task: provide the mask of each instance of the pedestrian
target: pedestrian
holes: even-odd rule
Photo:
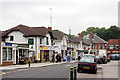
[[[52,59],[53,64],[55,60],[55,56],[53,52]]]
[[[78,60],[80,60],[80,53],[78,56]]]
[[[68,58],[68,62],[70,62],[70,56],[71,58],[70,54],[67,54]]]
[[[59,61],[59,54],[57,52],[56,59],[57,64]]]
[[[59,54],[59,62],[61,62],[61,58],[62,58],[61,54]]]

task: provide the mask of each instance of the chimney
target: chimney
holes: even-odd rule
[[[82,38],[84,37],[84,34],[80,34],[79,37]]]
[[[48,27],[48,31],[49,29],[51,32],[52,28],[53,27]]]
[[[90,35],[92,39],[93,37],[94,39],[94,35],[92,31]]]

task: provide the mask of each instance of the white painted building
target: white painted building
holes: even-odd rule
[[[82,47],[81,38],[79,37],[70,37],[67,43],[68,49],[69,54],[70,53],[72,58],[78,58],[78,53],[79,55],[82,49]]]
[[[2,47],[2,62],[3,60],[2,64],[5,65],[17,64],[21,62],[25,57],[27,61],[29,59],[34,62],[37,61],[41,61],[42,56],[42,52],[40,51],[45,51],[43,52],[45,61],[49,61],[49,56],[49,52],[52,53],[54,49],[51,44],[53,43],[51,43],[52,41],[52,37],[53,39],[52,35],[48,29],[44,27],[35,27],[36,28],[26,26],[24,25],[19,25],[16,27],[14,27],[8,30],[4,31],[3,35],[2,35],[4,39],[2,45],[1,43]],[[44,53],[47,52],[48,52],[48,53]],[[37,30],[35,29],[37,28]],[[47,58],[46,56],[47,54]]]
[[[53,37],[55,37],[54,42],[53,40],[55,52],[57,52],[62,55],[62,57],[66,55],[67,55],[67,38],[66,34],[60,31],[52,31]]]

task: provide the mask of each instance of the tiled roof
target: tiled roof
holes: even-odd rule
[[[108,42],[104,40],[98,36],[94,34],[94,37],[92,39],[92,43],[106,43]],[[87,34],[87,35],[83,37],[83,41],[84,43],[89,45],[90,43],[91,45],[91,38],[90,34]]]
[[[23,25],[22,26],[21,24],[17,26],[5,31],[4,32],[2,36],[7,36],[7,34],[8,34],[12,31],[20,31],[26,36],[41,36],[45,37],[48,32],[50,32],[47,28],[43,27],[30,27]]]
[[[17,26],[7,30],[3,32],[2,36],[7,36],[7,34],[8,34],[12,31],[20,31],[27,36],[35,36],[40,34],[37,33],[31,28],[27,26],[23,25],[22,26],[21,24]]]
[[[70,40],[72,42],[76,43],[80,43],[81,39],[82,38],[78,37],[74,36],[75,37],[71,37]]]
[[[49,31],[46,27],[31,27],[34,31],[35,29],[35,33],[36,31],[39,35],[43,36],[47,36],[45,35],[50,32]]]
[[[64,35],[66,34],[61,31],[52,31],[53,37],[54,37],[58,40],[62,40]]]
[[[120,39],[109,39],[108,41],[108,45],[118,45],[116,44],[120,45]]]

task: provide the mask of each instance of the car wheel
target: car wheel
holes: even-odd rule
[[[92,72],[95,74],[97,73],[97,68],[95,71]]]
[[[80,72],[77,68],[77,72],[79,73]]]

